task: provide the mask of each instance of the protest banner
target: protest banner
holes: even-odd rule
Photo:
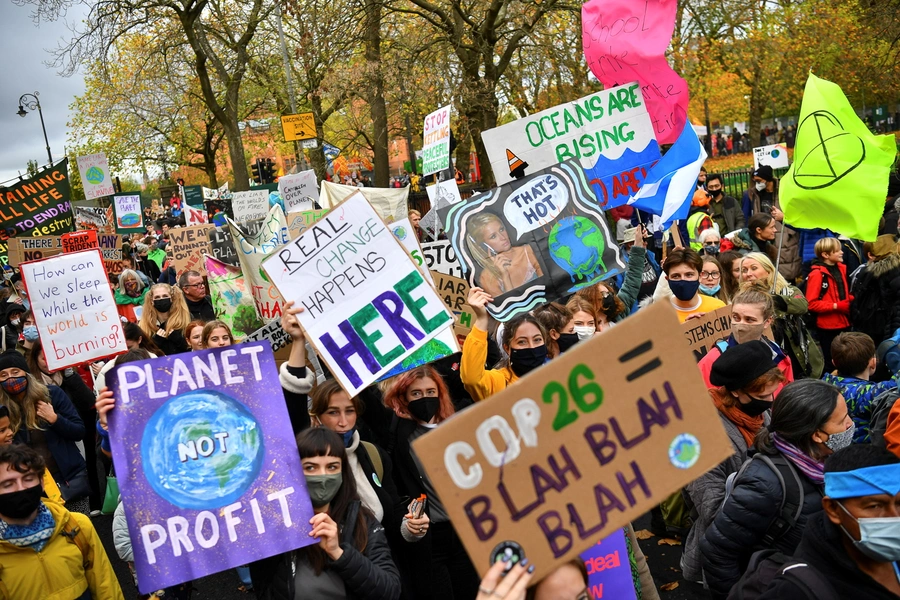
[[[64,159],[57,164],[40,171],[33,176],[5,188],[0,195],[0,262],[5,266],[8,262],[8,242],[11,238],[58,234],[74,231],[74,220],[70,200],[70,191],[67,168],[68,160]]]
[[[431,271],[435,289],[441,299],[454,316],[454,331],[458,344],[462,345],[475,319],[471,308],[467,303],[469,288],[468,282],[463,279],[443,274],[436,271]]]
[[[192,226],[206,224],[209,222],[207,210],[203,209],[200,209],[189,206],[185,206],[184,214],[186,226]]]
[[[278,188],[284,204],[284,209],[287,214],[299,211],[314,210],[314,202],[318,204],[319,198],[318,185],[314,169],[279,177]]]
[[[207,230],[210,243],[211,255],[216,259],[232,266],[237,266],[240,264],[230,231],[226,228],[223,229],[217,228]]]
[[[248,288],[243,274],[240,267],[233,266],[218,260],[212,256],[206,255],[204,259],[211,300],[217,319],[222,320],[230,327],[236,339],[242,339],[265,325],[257,314],[252,295]]]
[[[202,188],[202,196],[203,200],[217,200],[219,197],[219,192],[217,189],[207,188],[205,186],[201,186]],[[227,188],[227,182],[226,184],[226,190]]]
[[[774,169],[789,167],[789,158],[786,144],[775,144],[753,148],[754,170],[758,169],[761,165],[766,165],[770,166]]]
[[[582,46],[588,67],[606,88],[626,82],[637,81],[651,118],[655,137],[659,144],[673,144],[686,124],[689,99],[688,84],[670,66],[666,54],[672,39],[678,8],[678,0],[646,0],[640,3],[629,0],[592,0],[582,5]]]
[[[614,532],[582,553],[579,557],[583,560],[588,576],[588,590],[590,597],[597,600],[607,598],[618,600],[636,600],[635,588],[624,531],[620,529]]]
[[[177,227],[169,229],[169,242],[170,250],[177,276],[188,270],[196,270],[205,278],[206,274],[205,262],[203,256],[211,252],[208,229],[214,228],[209,224],[190,227]]]
[[[393,188],[360,188],[322,180],[320,200],[320,205],[324,208],[332,208],[354,194],[361,193],[385,223],[389,223],[408,217],[408,202],[409,186],[397,189]]]
[[[683,333],[694,356],[698,362],[713,348],[718,341],[727,339],[731,334],[731,324],[732,306],[728,305],[699,317],[685,321],[682,325]],[[770,326],[766,326],[762,334],[769,340],[773,339],[773,334]]]
[[[115,191],[109,169],[107,158],[104,152],[77,157],[76,160],[85,196],[89,200],[113,195]]]
[[[504,321],[547,302],[557,300],[625,270],[615,239],[610,234],[605,216],[597,206],[582,169],[574,159],[471,198],[465,203],[453,205],[443,219],[448,237],[472,287],[480,287],[495,298],[486,308],[495,319]]]
[[[111,222],[112,220],[108,214],[111,210],[111,207],[107,208],[93,207],[82,207],[72,202],[72,208],[74,212],[75,222],[75,228],[85,230],[90,229],[94,229],[107,234],[114,233],[114,228]]]
[[[60,237],[63,253],[77,252],[92,249],[99,249],[99,242],[96,230],[90,230],[88,231],[78,231],[64,234]]]
[[[44,358],[51,372],[79,364],[106,358],[127,351],[124,335],[100,250],[87,250],[20,264],[19,268],[34,310],[34,318],[43,347]]]
[[[271,208],[258,233],[246,235],[229,219],[229,228],[234,241],[240,265],[256,306],[257,313],[263,321],[268,322],[281,316],[284,301],[275,285],[262,274],[261,266],[262,261],[290,241],[285,216],[280,206],[276,205]]]
[[[431,235],[432,239],[436,238],[443,228],[443,224],[438,215],[438,211],[451,205],[462,201],[458,186],[455,180],[451,179],[426,187],[426,191],[430,202],[430,208],[428,212],[422,216],[419,225],[424,230]]]
[[[311,225],[323,217],[328,211],[328,209],[304,211],[291,213],[285,217],[288,219],[288,231],[290,239],[295,239],[308,229]]]
[[[421,244],[426,266],[430,271],[435,271],[459,278],[463,277],[462,267],[449,240],[439,240],[432,242],[425,242]]]
[[[203,186],[197,185],[193,185],[191,186],[183,186],[182,190],[183,208],[190,206],[203,209],[205,199]]]
[[[232,209],[235,221],[242,224],[248,221],[265,218],[269,209],[269,194],[267,190],[252,190],[250,191],[234,192],[232,200]]]
[[[489,568],[492,550],[502,542],[513,541],[535,566],[537,580],[647,511],[664,498],[732,455],[734,451],[707,393],[693,359],[682,341],[682,333],[673,308],[667,303],[656,303],[607,331],[577,346],[490,398],[489,402],[477,403],[413,442],[413,447],[477,570],[482,574]]]
[[[141,199],[140,194],[132,193],[126,194],[115,194],[113,197],[113,203],[115,219],[115,227],[116,233],[124,234],[144,231],[143,218],[141,212]]]
[[[121,236],[113,234],[102,234],[98,236],[98,244],[103,256],[104,264],[107,273],[111,275],[119,275],[124,269],[123,259],[122,240]]]
[[[59,236],[39,236],[28,238],[13,238],[9,240],[8,247],[8,265],[12,267],[17,267],[24,262],[39,260],[57,255],[62,253],[61,241]]]
[[[362,194],[356,194],[332,210],[302,235],[276,251],[262,263],[262,268],[285,298],[306,309],[297,316],[310,342],[343,387],[351,396],[383,376],[404,371],[453,352],[444,343],[432,342],[436,335],[450,327],[453,318],[412,260]]]
[[[266,343],[258,342],[118,365],[105,376],[117,400],[116,409],[110,413],[109,428],[114,461],[119,468],[119,488],[126,512],[140,593],[147,593],[318,542],[309,535],[313,512],[272,354]]]
[[[404,247],[413,259],[416,265],[427,281],[433,285],[433,280],[429,270],[425,265],[423,253],[416,234],[408,218],[397,220],[390,224],[391,231],[397,239]]]
[[[436,110],[425,117],[424,122],[422,157],[422,175],[425,176],[448,169],[450,165],[450,106],[448,105]]]
[[[660,158],[659,147],[653,133],[653,126],[636,82],[595,93],[580,99],[554,107],[481,133],[498,185],[511,182],[516,176],[529,175],[571,159],[578,159],[602,208],[610,208],[624,204],[639,188],[647,170]]]

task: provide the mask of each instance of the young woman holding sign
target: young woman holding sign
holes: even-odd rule
[[[179,288],[165,284],[156,284],[152,286],[144,301],[143,312],[140,321],[140,326],[146,336],[151,339],[167,356],[189,351],[189,349],[182,332],[191,320],[189,309]]]

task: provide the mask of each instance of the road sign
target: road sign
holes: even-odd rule
[[[316,131],[313,112],[281,116],[282,125],[285,141],[296,141],[316,138]]]

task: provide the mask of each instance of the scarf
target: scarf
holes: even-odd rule
[[[764,424],[764,419],[763,415],[752,417],[743,412],[735,405],[730,406],[725,404],[720,392],[714,388],[709,391],[716,407],[728,420],[735,424],[745,441],[748,448],[752,447],[757,432],[761,429]]]
[[[63,379],[63,375],[61,371],[58,371],[48,375],[42,372],[41,371],[41,376],[44,384],[49,386],[52,385],[59,387],[61,386]]]
[[[823,264],[834,280],[837,287],[840,300],[845,300],[847,296],[843,278],[837,264],[829,265],[823,263]]]
[[[55,531],[56,524],[51,513],[45,504],[41,502],[36,518],[29,525],[13,525],[0,520],[0,539],[20,548],[30,548],[39,553],[47,544]]]
[[[814,460],[794,445],[781,438],[777,433],[773,433],[772,438],[775,448],[787,458],[809,479],[818,485],[824,484],[824,463]]]

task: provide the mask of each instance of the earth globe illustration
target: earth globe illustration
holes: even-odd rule
[[[149,419],[141,439],[141,452],[145,476],[153,490],[166,501],[181,508],[199,510],[217,509],[237,501],[256,480],[264,459],[264,445],[261,428],[255,418],[243,404],[233,398],[215,390],[197,390],[173,397],[160,407]]]
[[[557,265],[568,273],[574,286],[568,292],[572,292],[592,284],[607,271],[602,259],[605,248],[605,239],[599,227],[589,219],[581,216],[570,216],[559,220],[551,229],[548,240],[551,257]]]
[[[101,183],[104,179],[104,175],[103,170],[95,166],[91,166],[86,172],[85,176],[89,183],[93,184],[97,184]]]

